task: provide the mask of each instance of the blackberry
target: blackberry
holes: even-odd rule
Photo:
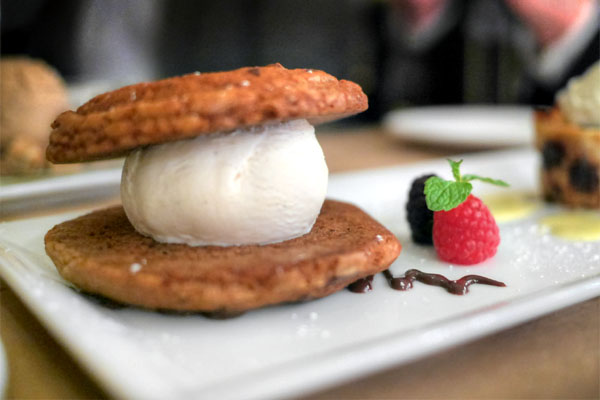
[[[597,167],[591,164],[585,159],[576,159],[571,165],[569,169],[569,179],[572,186],[577,190],[581,192],[591,193],[599,189],[600,179],[597,172]]]
[[[425,181],[429,178],[436,175],[432,174],[428,174],[415,179],[412,183],[409,195],[409,199],[406,205],[407,219],[411,228],[412,235],[412,239],[415,243],[433,245],[432,235],[433,223],[433,212],[427,208],[424,192]]]
[[[543,165],[544,169],[549,169],[560,165],[565,155],[565,150],[564,146],[561,142],[555,141],[549,141],[544,144],[542,151]]]

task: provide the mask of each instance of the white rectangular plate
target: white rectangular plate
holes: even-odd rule
[[[444,159],[410,166],[342,174],[330,177],[329,197],[355,202],[389,228],[402,240],[405,249],[390,269],[397,275],[411,268],[443,274],[452,279],[474,273],[506,282],[507,288],[474,285],[466,296],[454,296],[439,288],[416,283],[411,291],[401,292],[390,289],[381,275],[374,278],[373,291],[362,295],[343,291],[320,300],[257,310],[229,320],[212,320],[199,315],[171,315],[131,308],[113,309],[72,289],[60,277],[43,250],[43,235],[55,224],[75,216],[64,214],[0,224],[0,274],[56,338],[114,395],[123,398],[277,398],[304,394],[402,363],[519,323],[600,294],[600,242],[572,242],[553,237],[539,228],[539,217],[560,211],[555,207],[544,206],[525,218],[500,225],[502,240],[498,253],[493,259],[474,267],[457,267],[438,261],[432,248],[415,246],[410,240],[404,210],[408,188],[414,178],[430,171],[449,177],[449,169]],[[466,156],[463,171],[510,181],[511,189],[498,189],[475,183],[478,195],[500,190],[536,191],[537,157],[531,150],[517,150]]]

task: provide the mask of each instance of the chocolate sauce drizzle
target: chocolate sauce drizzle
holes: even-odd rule
[[[442,287],[452,294],[459,295],[467,294],[469,286],[476,283],[502,287],[507,286],[502,282],[478,275],[467,275],[457,280],[451,280],[442,275],[422,272],[415,269],[410,269],[401,277],[394,277],[390,271],[386,270],[382,272],[386,278],[388,284],[392,289],[405,291],[411,289],[415,280],[425,284]],[[349,290],[356,293],[363,293],[372,290],[372,286],[373,274],[355,282],[348,286]]]
[[[369,276],[360,279],[350,284],[347,288],[351,291],[355,293],[365,293],[372,290],[372,285],[373,275],[369,275]]]

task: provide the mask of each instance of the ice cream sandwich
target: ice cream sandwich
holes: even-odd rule
[[[61,275],[81,289],[122,303],[162,310],[235,313],[274,304],[301,301],[326,296],[359,279],[386,269],[400,253],[401,245],[391,232],[354,205],[325,199],[328,173],[323,154],[314,134],[313,125],[355,114],[367,109],[367,98],[358,85],[317,70],[305,69],[289,70],[277,64],[215,73],[196,73],[149,83],[135,84],[95,97],[75,111],[64,112],[53,122],[47,154],[49,160],[60,163],[79,162],[127,155],[121,182],[122,206],[98,211],[57,225],[45,236],[46,250]]]

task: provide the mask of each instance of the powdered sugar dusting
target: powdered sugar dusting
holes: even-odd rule
[[[142,269],[142,265],[138,263],[134,263],[132,264],[131,264],[129,269],[132,274],[136,274],[138,272]]]

